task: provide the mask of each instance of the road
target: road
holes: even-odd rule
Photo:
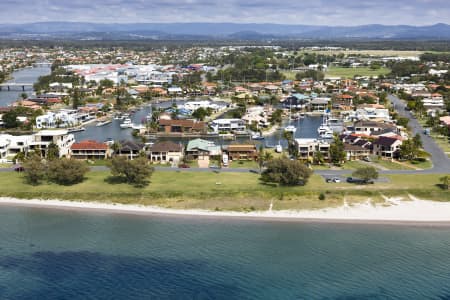
[[[424,133],[424,128],[420,124],[417,119],[413,116],[411,112],[406,110],[406,105],[404,102],[394,95],[389,95],[388,98],[391,103],[400,116],[410,119],[409,125],[414,135],[419,134],[422,140],[423,144],[424,150],[430,154],[433,165],[432,169],[421,171],[421,173],[428,171],[428,173],[450,173],[450,160],[444,152],[435,142],[432,138]]]

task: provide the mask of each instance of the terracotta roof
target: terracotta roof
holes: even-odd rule
[[[337,96],[342,99],[353,99],[353,96],[345,94]]]
[[[109,148],[108,147],[105,143],[101,143],[93,140],[87,140],[76,143],[75,143],[71,146],[71,150],[106,150]]]

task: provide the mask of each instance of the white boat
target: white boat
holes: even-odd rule
[[[133,125],[130,118],[126,118],[128,119],[125,119],[123,123],[121,124],[120,125],[121,128],[124,129],[128,128],[132,128]]]
[[[333,132],[331,128],[332,127],[327,126],[329,125],[322,124],[322,126],[321,124],[317,130],[318,134],[320,135],[330,131]]]
[[[334,135],[333,131],[327,131],[321,134],[320,135],[321,138],[326,139],[331,139],[335,136]]]
[[[138,125],[132,124],[131,128],[135,130],[139,130],[147,128],[146,127],[145,125],[139,124]]]
[[[84,131],[87,130],[83,127],[79,127],[75,128],[69,128],[67,129],[68,133],[72,133]]]
[[[252,139],[253,140],[263,140],[264,138],[265,137],[260,134],[262,133],[254,133],[254,135],[253,133],[251,137]]]
[[[281,145],[279,143],[275,148],[275,152],[280,153],[282,153],[283,149]]]
[[[107,121],[99,122],[95,125],[98,127],[99,127],[109,124],[113,121],[110,120],[105,120]]]
[[[297,129],[295,126],[291,125],[288,126],[283,129],[288,132],[295,133]]]

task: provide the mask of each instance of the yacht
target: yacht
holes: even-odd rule
[[[120,124],[120,127],[123,129],[127,128],[131,128],[133,125],[130,118],[126,118],[122,124]]]
[[[99,127],[109,124],[113,121],[110,120],[105,120],[107,121],[99,122],[95,125],[98,127]]]
[[[263,140],[264,138],[261,133],[253,133],[251,137],[253,141],[254,140]]]
[[[291,125],[290,125],[286,127],[285,126],[284,130],[292,133],[295,133],[297,129],[295,126]]]

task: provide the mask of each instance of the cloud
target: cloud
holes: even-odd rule
[[[169,22],[221,22],[254,23],[306,24],[317,25],[341,25],[348,26],[364,24],[402,24],[419,25],[432,24],[440,22],[450,23],[450,3],[446,0],[338,0],[312,0],[308,1],[292,0],[279,1],[265,0],[124,0],[73,0],[69,1],[53,0],[1,0],[0,19],[2,23],[26,23],[42,21],[60,21],[112,23]]]

